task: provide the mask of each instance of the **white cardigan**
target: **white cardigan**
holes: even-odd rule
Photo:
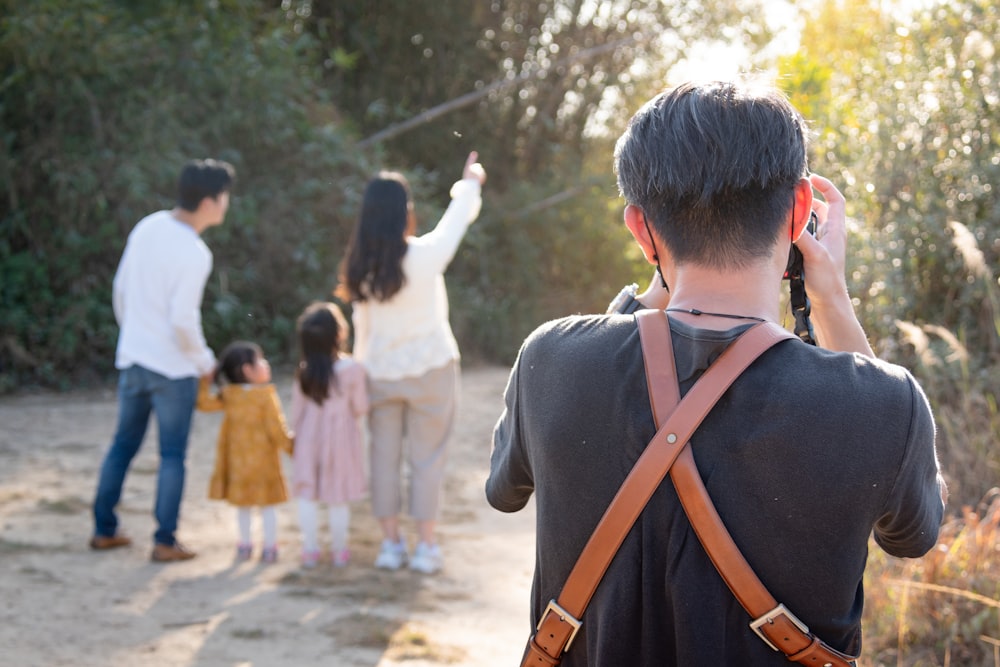
[[[452,201],[434,230],[421,236],[407,238],[407,250],[402,260],[402,270],[405,280],[401,290],[385,301],[370,300],[352,303],[355,334],[354,357],[365,365],[369,378],[379,380],[395,380],[422,375],[461,356],[449,323],[448,299],[443,275],[454,255],[468,227],[478,216],[481,206],[481,184],[476,178],[469,178],[456,182],[451,190]]]

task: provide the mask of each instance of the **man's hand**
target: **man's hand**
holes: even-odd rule
[[[856,316],[848,293],[845,275],[847,238],[845,200],[837,188],[826,178],[814,174],[810,176],[811,185],[822,195],[822,200],[814,198],[813,208],[818,218],[816,237],[803,232],[795,243],[803,256],[805,283],[812,307],[812,318],[820,345],[830,350],[857,352],[871,357],[875,356]]]
[[[803,256],[808,292],[813,305],[817,306],[825,302],[842,298],[847,292],[845,277],[846,253],[846,217],[844,197],[829,180],[814,174],[809,177],[813,186],[824,199],[813,198],[813,210],[817,213],[818,221],[815,237],[807,233],[802,233],[795,243]]]

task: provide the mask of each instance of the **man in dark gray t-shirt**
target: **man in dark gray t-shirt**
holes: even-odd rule
[[[843,197],[827,179],[807,175],[805,125],[799,113],[774,89],[727,83],[685,85],[659,95],[636,114],[616,148],[616,171],[626,203],[625,222],[650,263],[656,265],[671,295],[667,313],[682,396],[727,346],[756,321],[780,322],[779,293],[793,238],[803,255],[818,347],[793,339],[776,344],[753,363],[725,393],[690,440],[699,472],[726,527],[763,584],[819,637],[838,651],[857,655],[861,646],[862,582],[870,534],[885,551],[899,557],[920,557],[936,543],[946,495],[935,454],[933,418],[922,390],[907,370],[875,359],[853,310],[843,277],[846,236]],[[524,343],[507,385],[505,410],[496,427],[486,497],[499,511],[517,512],[535,495],[537,516],[536,566],[531,597],[532,627],[560,590],[600,518],[655,431],[638,333],[632,315],[573,316],[542,325]],[[750,630],[750,618],[726,586],[694,534],[669,479],[660,485],[622,544],[584,614],[582,628],[562,660],[563,667],[767,665],[789,664]],[[816,238],[802,232],[812,210],[820,218]]]

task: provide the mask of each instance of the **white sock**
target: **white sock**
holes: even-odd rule
[[[248,545],[252,543],[251,534],[251,507],[237,507],[237,516],[239,539],[239,544],[244,545]]]
[[[263,533],[263,544],[264,548],[275,548],[277,545],[277,523],[275,505],[261,507],[261,513]]]
[[[333,552],[336,553],[346,549],[348,542],[348,534],[350,518],[350,510],[348,504],[342,504],[338,505],[331,505],[328,510],[332,547]]]
[[[298,511],[300,530],[302,534],[303,548],[303,552],[311,552],[318,551],[318,517],[317,504],[315,501],[303,498],[298,498]]]

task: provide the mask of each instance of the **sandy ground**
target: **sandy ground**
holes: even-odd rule
[[[84,393],[22,396],[0,399],[0,665],[106,667],[142,665],[160,667],[252,667],[327,665],[350,667],[449,665],[486,667],[516,665],[528,634],[527,606],[533,560],[533,505],[513,516],[499,513],[487,506],[481,489],[487,474],[491,430],[501,409],[506,368],[466,368],[456,429],[452,440],[440,535],[446,559],[445,569],[435,576],[372,569],[379,537],[366,501],[354,505],[351,533],[352,563],[344,569],[301,570],[298,564],[300,545],[293,504],[279,508],[280,560],[274,565],[234,561],[236,521],[231,506],[205,498],[220,415],[197,414],[192,434],[179,538],[200,555],[192,561],[172,564],[150,563],[148,539],[155,527],[151,516],[157,459],[154,425],[131,469],[119,509],[124,531],[135,540],[131,547],[110,552],[91,552],[86,545],[92,529],[90,504],[102,455],[113,433],[117,409],[113,389]],[[278,379],[279,390],[287,407],[291,382]]]

